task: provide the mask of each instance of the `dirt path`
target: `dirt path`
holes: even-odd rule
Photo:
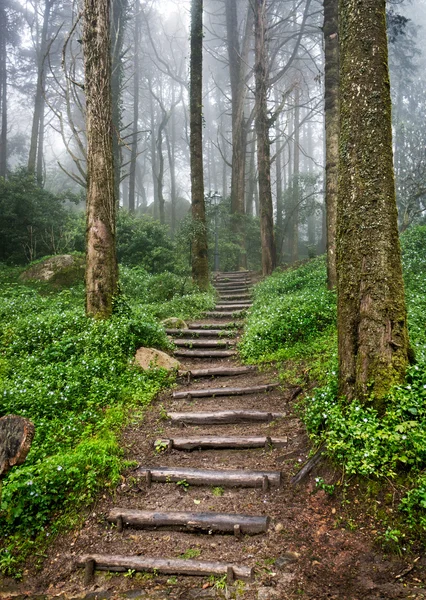
[[[303,427],[293,411],[294,388],[275,388],[269,391],[232,396],[173,398],[173,392],[257,386],[277,382],[277,375],[273,370],[255,371],[243,375],[183,380],[175,390],[164,393],[148,411],[142,427],[128,427],[123,438],[127,456],[138,463],[139,467],[131,470],[113,494],[105,493],[88,516],[82,529],[60,538],[52,546],[41,573],[25,583],[23,589],[34,592],[36,588],[50,597],[77,598],[140,598],[188,600],[195,598],[240,598],[246,600],[289,600],[295,598],[327,599],[424,598],[422,579],[426,561],[421,557],[411,572],[404,577],[398,577],[409,564],[397,557],[384,557],[373,544],[374,536],[365,517],[361,528],[350,527],[342,516],[340,503],[322,491],[313,494],[313,477],[296,489],[289,481],[307,457],[308,446]],[[207,512],[264,516],[271,519],[267,531],[256,535],[222,534],[211,530],[204,532],[138,529],[124,525],[122,533],[106,519],[113,507],[133,510],[163,512]],[[93,579],[84,586],[84,569],[74,567],[78,557],[92,554],[211,561],[254,568],[254,580],[231,583],[229,571],[215,578],[173,575],[141,573],[126,569],[124,574],[96,571]],[[155,472],[160,468],[281,472],[282,484],[278,489],[260,480],[260,487],[228,487],[224,485],[188,485],[188,477],[183,477],[177,482],[155,483]],[[269,440],[264,448],[220,449],[154,451],[153,440],[162,439],[161,449],[165,450],[168,440],[194,436],[261,437]],[[263,422],[175,426],[168,419],[169,413],[217,412],[226,410],[263,411],[268,414],[281,413],[281,418],[272,417]],[[186,370],[239,366],[238,357],[185,359],[181,359]],[[197,324],[201,327],[221,326],[237,318],[207,318]],[[190,335],[189,339],[218,340],[229,339],[220,334],[198,337]],[[140,467],[150,467],[153,481],[150,486]],[[241,293],[246,300],[245,290],[233,293],[237,301]],[[269,441],[280,440],[280,447],[272,447]],[[1,596],[6,599],[14,594],[5,590]],[[220,291],[222,296],[232,296],[231,290]],[[228,275],[230,282],[239,276]]]

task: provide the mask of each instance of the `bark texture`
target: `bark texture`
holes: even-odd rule
[[[408,361],[408,337],[398,233],[392,155],[391,112],[384,0],[340,0],[339,10],[340,62],[340,129],[339,156],[340,164],[337,223],[337,264],[339,369],[339,391],[350,399],[356,397],[365,400],[370,393],[377,409],[383,410],[383,397],[392,385],[403,380]]]
[[[191,197],[193,222],[194,226],[192,248],[192,275],[194,281],[202,291],[208,289],[209,283],[207,236],[204,195],[203,159],[202,148],[202,55],[203,33],[203,0],[192,0],[191,11],[191,47],[190,70],[190,155],[191,177]]]
[[[255,122],[257,141],[257,153],[260,221],[262,254],[262,271],[263,275],[271,274],[276,265],[276,253],[274,233],[273,208],[270,171],[271,167],[269,131],[269,122],[267,108],[268,75],[267,60],[266,35],[266,0],[256,0],[255,5],[255,107],[256,113]]]
[[[336,285],[337,276],[336,271],[336,223],[338,179],[339,141],[339,49],[338,26],[338,0],[324,0],[324,23],[323,27],[325,60],[325,149],[326,155],[325,184],[325,190],[327,241],[327,272],[328,288],[333,289]]]
[[[84,17],[83,40],[85,71],[87,150],[87,239],[86,262],[86,311],[88,315],[98,318],[108,318],[112,312],[113,297],[117,292],[118,271],[117,266],[115,240],[115,223],[116,201],[114,185],[113,137],[111,87],[111,72],[109,0],[84,0]]]

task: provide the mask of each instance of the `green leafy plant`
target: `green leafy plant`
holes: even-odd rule
[[[181,552],[180,557],[184,559],[191,559],[198,558],[201,554],[201,550],[198,548],[189,548],[182,553]]]

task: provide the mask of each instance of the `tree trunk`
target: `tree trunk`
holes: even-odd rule
[[[259,185],[259,202],[262,252],[262,275],[270,275],[275,267],[276,257],[274,234],[272,194],[270,172],[271,167],[270,154],[269,126],[267,108],[268,73],[267,66],[266,31],[266,0],[256,0],[255,7],[255,94],[256,114],[255,121],[257,140],[258,179]]]
[[[294,109],[294,164],[293,171],[292,194],[292,210],[290,227],[292,231],[291,236],[290,258],[292,263],[296,262],[298,260],[299,232],[299,210],[300,194],[299,187],[300,165],[300,95],[299,88],[296,87],[294,99],[295,104]]]
[[[168,158],[170,173],[171,218],[170,229],[172,238],[174,238],[176,230],[176,212],[177,196],[176,173],[175,157],[176,137],[176,123],[175,114],[173,110],[170,122],[170,130],[166,130],[166,137]],[[172,101],[174,102],[174,90]]]
[[[113,299],[117,292],[118,271],[116,258],[115,235],[115,224],[116,202],[114,182],[113,140],[111,86],[111,70],[109,0],[85,0],[84,5],[83,47],[84,53],[86,108],[87,156],[87,239],[86,262],[86,313],[96,318],[107,318],[112,314]]]
[[[307,171],[310,176],[314,175],[313,174],[313,151],[312,122],[310,119],[307,123],[306,140],[307,140],[306,147],[307,157],[305,157],[305,161],[307,166]],[[315,247],[316,241],[316,211],[312,210],[308,216],[308,239],[309,251],[312,252]],[[309,189],[309,193],[313,193],[314,189],[310,184]]]
[[[127,6],[127,0],[110,0],[112,13],[111,16],[111,33],[112,43],[111,47],[112,63],[111,88],[112,94],[113,143],[114,161],[114,184],[115,190],[114,194],[118,205],[120,197],[121,167],[122,159],[122,155],[120,135],[122,124],[122,90],[123,68],[123,62],[122,58]]]
[[[39,131],[41,124],[41,118],[45,107],[45,103],[44,99],[46,74],[45,63],[47,48],[47,41],[49,25],[50,11],[52,4],[49,0],[45,0],[45,4],[42,29],[38,47],[38,55],[37,78],[36,93],[34,103],[34,110],[32,124],[28,165],[28,172],[36,174],[37,156],[37,152],[43,151],[39,147]]]
[[[385,4],[384,0],[340,0],[339,12],[340,66],[340,104],[339,179],[337,221],[337,271],[339,370],[339,393],[349,398],[370,399],[379,412],[384,409],[384,396],[392,385],[403,381],[408,361],[409,346],[397,220],[392,154],[391,109],[388,68]]]
[[[150,137],[151,163],[152,178],[153,184],[153,197],[154,207],[153,215],[155,219],[159,218],[158,186],[158,171],[156,150],[155,129],[156,119],[154,111],[154,107],[153,98],[151,93],[149,93],[150,103],[150,130],[151,128]],[[150,91],[152,88],[152,80],[148,77],[148,84]]]
[[[7,17],[4,5],[0,2],[0,108],[1,120],[0,143],[0,177],[6,178],[7,173],[7,48],[6,44],[7,24]]]
[[[253,133],[250,143],[248,177],[248,186],[246,202],[246,215],[253,216],[255,211],[254,204],[254,199],[255,189],[257,188],[256,171],[256,135],[257,134]]]
[[[275,122],[275,150],[276,154],[275,158],[276,180],[276,208],[277,212],[276,221],[276,234],[277,256],[277,262],[279,265],[281,253],[280,250],[282,246],[283,234],[283,198],[282,175],[282,145],[281,147],[282,141],[280,127],[280,115],[277,115]],[[279,101],[279,97],[277,89],[275,89],[275,102],[278,107]]]
[[[325,172],[325,190],[327,241],[327,274],[328,288],[333,289],[336,285],[336,219],[338,184],[339,134],[339,50],[338,27],[338,0],[324,0],[324,22],[323,26],[325,61],[325,77],[324,81],[325,91],[325,161],[326,165]]]
[[[129,177],[129,186],[128,207],[130,212],[134,213],[136,208],[135,201],[136,177],[136,166],[138,151],[138,130],[139,108],[139,55],[140,33],[140,28],[139,1],[136,0],[135,6],[134,29],[134,68],[133,91],[133,125],[130,162]]]
[[[204,197],[203,159],[202,148],[202,61],[203,39],[203,0],[192,0],[191,7],[191,39],[190,76],[190,155],[191,177],[191,193],[192,215],[194,225],[192,247],[192,274],[194,282],[198,285],[201,290],[207,290],[209,285],[207,234]]]

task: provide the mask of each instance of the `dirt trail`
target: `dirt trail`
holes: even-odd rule
[[[314,476],[297,488],[290,484],[291,477],[307,459],[308,446],[303,427],[293,411],[294,388],[278,388],[265,392],[245,395],[174,399],[173,392],[222,387],[250,387],[278,381],[276,372],[267,369],[236,376],[195,379],[189,382],[184,377],[175,390],[165,392],[148,410],[142,426],[129,427],[124,433],[123,440],[127,458],[153,470],[162,467],[226,470],[279,471],[283,474],[281,488],[250,488],[189,485],[184,477],[179,483],[149,483],[136,469],[130,470],[113,494],[106,492],[89,514],[82,529],[61,537],[52,546],[41,573],[26,580],[19,591],[38,592],[46,597],[81,598],[140,598],[188,600],[195,598],[240,598],[246,600],[287,600],[298,598],[327,599],[424,598],[422,579],[426,562],[422,557],[408,575],[398,578],[409,563],[397,557],[385,557],[373,544],[374,535],[366,525],[351,531],[341,514],[341,507],[336,499],[320,491],[314,494]],[[150,530],[125,527],[121,532],[106,520],[112,507],[136,510],[230,513],[266,516],[270,518],[268,531],[255,535],[236,535],[168,530]],[[88,585],[84,586],[84,569],[74,567],[79,556],[98,554],[175,559],[181,558],[254,567],[254,581],[232,583],[222,576],[216,578],[175,576],[160,573],[138,574],[131,570],[121,574],[97,571]],[[153,441],[158,438],[165,440],[193,436],[252,436],[286,440],[285,446],[244,449],[224,449],[160,452],[154,450]],[[232,424],[173,426],[167,418],[168,413],[219,411],[239,409],[285,414],[269,421]],[[240,365],[238,357],[214,358],[181,359],[186,370]],[[207,318],[197,322],[204,327],[237,321],[235,317]],[[232,285],[224,285],[221,296],[232,296]],[[221,334],[196,339],[214,340],[225,339]],[[231,274],[219,279],[231,282],[240,276]],[[3,591],[1,597],[12,598],[12,588]],[[236,302],[241,294],[246,301],[247,291],[234,293]]]

